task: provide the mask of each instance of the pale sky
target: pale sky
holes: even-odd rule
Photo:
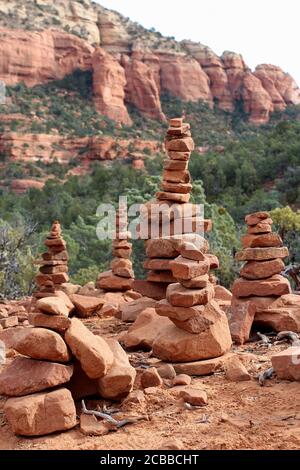
[[[224,50],[230,50],[242,54],[247,65],[253,70],[257,64],[268,63],[280,66],[284,71],[290,73],[300,86],[300,69],[298,56],[300,44],[300,0],[294,0],[95,0],[104,7],[118,11],[133,20],[138,22],[147,28],[153,27],[166,36],[174,36],[177,40],[188,39],[202,43],[210,47],[220,56]]]

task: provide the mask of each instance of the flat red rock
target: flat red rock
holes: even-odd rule
[[[267,260],[279,258],[285,258],[289,256],[289,252],[287,247],[266,247],[262,248],[247,248],[237,253],[235,257],[236,261],[251,261]]]
[[[22,396],[37,392],[63,384],[69,381],[73,372],[73,365],[66,365],[50,362],[35,360],[23,357],[17,357],[7,366],[3,370],[0,374],[0,395],[15,396]]]
[[[291,287],[289,281],[281,275],[275,275],[267,279],[253,280],[248,280],[241,278],[237,279],[234,283],[232,288],[232,292],[235,297],[246,297],[255,295],[258,296],[279,296],[291,293]]]
[[[14,433],[18,435],[29,436],[40,436],[60,431],[65,431],[76,426],[76,408],[70,392],[66,388],[44,393],[39,393],[18,398],[11,398],[6,401],[4,411],[7,419]]]

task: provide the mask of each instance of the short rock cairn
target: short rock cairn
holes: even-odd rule
[[[76,415],[75,400],[91,396],[95,396],[112,400],[118,400],[125,397],[131,392],[136,375],[135,369],[130,365],[126,353],[115,339],[105,340],[99,336],[94,335],[79,319],[75,318],[70,319],[67,314],[59,313],[56,305],[52,305],[45,299],[39,299],[36,306],[41,311],[30,314],[30,321],[34,328],[27,328],[19,332],[15,340],[14,349],[22,355],[15,358],[0,374],[0,394],[9,397],[5,404],[4,411],[7,419],[14,433],[27,436],[37,436],[70,429],[77,424]],[[72,307],[70,303],[66,303],[65,307],[69,312]]]
[[[231,338],[226,314],[220,308],[218,304],[214,299],[214,287],[209,280],[210,260],[205,253],[189,242],[179,247],[181,255],[171,262],[172,275],[180,282],[168,285],[166,300],[162,300],[156,304],[156,313],[161,316],[167,317],[172,321],[160,331],[153,345],[153,355],[168,362],[184,362],[197,361],[219,357],[228,352],[231,346]]]
[[[284,258],[288,257],[289,253],[287,248],[283,246],[283,242],[278,234],[272,232],[272,220],[267,212],[258,212],[246,216],[245,220],[248,227],[247,232],[242,238],[243,250],[236,254],[236,260],[245,263],[240,271],[240,278],[235,281],[232,288],[233,300],[232,298],[230,325],[231,332],[233,340],[238,344],[242,344],[249,339],[251,328],[256,315],[260,312],[267,311],[271,305],[279,307],[284,307],[277,302],[281,297],[291,293],[291,287],[289,281],[280,274],[285,269]],[[272,315],[276,315],[275,311]]]
[[[48,250],[46,253],[42,254],[42,259],[36,261],[36,264],[41,265],[39,274],[36,277],[36,283],[39,289],[34,293],[34,297],[39,298],[47,297],[47,296],[55,294],[55,292],[61,288],[61,285],[69,281],[68,270],[68,255],[66,247],[66,243],[62,237],[60,222],[55,221],[48,236],[44,242]]]
[[[116,237],[112,243],[112,253],[114,258],[111,263],[111,270],[105,272],[100,274],[97,281],[97,287],[106,291],[127,291],[132,289],[134,278],[134,273],[131,260],[130,258],[132,254],[132,244],[127,241],[131,235],[127,230],[127,215],[125,207],[120,207],[116,216]]]

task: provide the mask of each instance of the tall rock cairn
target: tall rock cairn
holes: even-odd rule
[[[42,258],[35,263],[40,265],[39,272],[35,279],[38,289],[34,294],[34,297],[41,298],[55,294],[56,291],[60,289],[61,285],[69,281],[68,270],[68,255],[66,247],[66,243],[62,237],[61,227],[59,221],[54,221],[49,234],[44,243],[46,246],[48,251],[42,254]]]
[[[143,266],[148,272],[147,277],[148,285],[153,287],[152,292],[161,293],[161,298],[165,298],[165,290],[168,284],[176,281],[172,273],[170,266],[171,261],[179,255],[178,246],[182,241],[195,242],[197,238],[203,245],[207,242],[197,234],[200,225],[204,232],[211,230],[212,224],[210,220],[205,220],[197,214],[197,205],[189,203],[192,187],[190,174],[188,170],[188,166],[191,153],[194,149],[194,142],[191,136],[190,125],[183,122],[183,118],[170,119],[165,142],[167,157],[164,162],[161,189],[156,195],[156,200],[145,204],[141,213],[141,219],[143,223],[148,219],[148,238],[146,242],[146,252],[147,258]],[[136,281],[134,288],[143,294],[151,296],[145,285],[145,281]],[[167,210],[160,213],[153,212],[154,207],[161,208],[165,206]],[[169,235],[165,236],[167,223],[170,228]],[[173,214],[167,208],[177,206]],[[177,222],[181,217],[181,223],[179,232]]]
[[[236,254],[236,260],[244,263],[240,271],[240,278],[235,281],[232,288],[233,300],[232,298],[230,325],[232,337],[235,342],[242,344],[249,339],[251,329],[255,316],[258,311],[267,309],[271,304],[283,295],[291,293],[291,287],[289,281],[280,274],[285,268],[284,260],[289,254],[288,248],[283,246],[283,242],[278,234],[272,232],[272,226],[273,222],[268,212],[258,212],[246,216],[245,220],[248,227],[247,232],[242,238],[243,250]]]
[[[130,232],[127,231],[127,212],[125,206],[121,206],[117,211],[116,220],[116,237],[112,243],[112,253],[114,258],[111,263],[111,270],[100,274],[98,278],[97,285],[100,288],[107,291],[126,291],[132,289],[134,278],[134,273],[131,260],[132,250],[132,244],[127,241],[131,236]]]
[[[213,284],[209,281],[210,259],[204,250],[200,250],[190,243],[184,243],[179,247],[180,255],[170,263],[173,275],[179,282],[168,285],[166,299],[156,303],[156,314],[168,317],[172,322],[171,326],[164,327],[153,344],[153,354],[163,360],[173,362],[184,362],[195,361],[218,357],[227,352],[231,346],[231,338],[227,318],[225,314],[214,299],[215,293]]]

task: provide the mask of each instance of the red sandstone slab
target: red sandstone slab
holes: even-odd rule
[[[256,311],[256,307],[254,303],[249,300],[241,300],[233,297],[230,310],[230,314],[229,323],[231,335],[234,342],[238,344],[243,344],[248,341],[255,316]]]
[[[234,283],[232,289],[232,294],[236,297],[248,297],[253,295],[260,296],[279,296],[291,293],[291,287],[289,281],[281,275],[275,275],[267,279],[255,280],[246,280],[242,278],[237,279]]]
[[[191,307],[195,305],[205,305],[213,299],[214,295],[214,289],[211,283],[206,288],[200,289],[188,289],[184,287],[179,283],[175,283],[168,286],[166,296],[168,301],[172,306],[187,307]]]
[[[267,233],[265,234],[247,234],[242,236],[241,239],[242,244],[244,248],[248,248],[269,247],[282,247],[283,243],[281,238],[278,234],[274,233]]]
[[[172,268],[173,276],[178,279],[189,280],[194,278],[208,273],[209,269],[209,264],[208,260],[202,261],[197,261],[186,259],[179,255],[172,263]]]
[[[268,260],[277,258],[281,258],[283,259],[289,256],[289,252],[287,247],[265,247],[263,248],[247,248],[237,253],[235,257],[236,261],[250,261],[254,260],[259,261]]]
[[[240,271],[241,277],[248,279],[262,279],[270,277],[276,274],[280,274],[284,270],[285,266],[284,262],[279,258],[276,259],[263,261],[250,261],[246,263]]]

